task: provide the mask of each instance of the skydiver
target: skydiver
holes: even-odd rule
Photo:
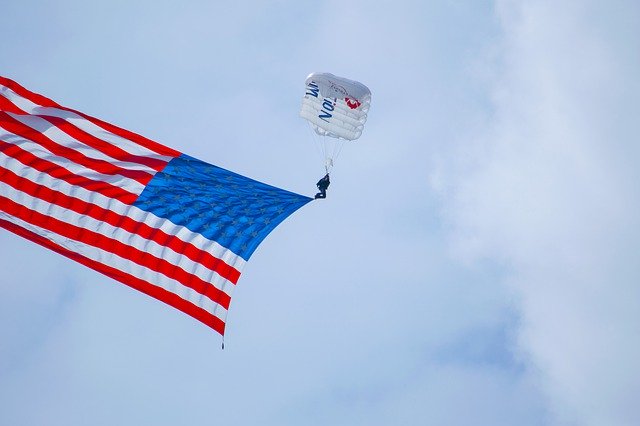
[[[326,175],[317,182],[317,186],[320,192],[315,195],[315,199],[326,198],[326,191],[330,184],[329,172]]]

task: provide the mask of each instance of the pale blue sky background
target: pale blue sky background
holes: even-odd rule
[[[328,199],[305,207],[276,229],[254,253],[237,287],[229,314],[225,350],[220,350],[220,336],[190,317],[10,233],[0,232],[0,425],[165,425],[188,424],[273,425],[639,425],[640,421],[640,266],[639,221],[640,5],[635,1],[371,1],[275,2],[62,1],[54,2],[0,0],[0,73],[59,102],[137,132],[203,160],[284,188],[311,196],[323,170],[305,122],[297,116],[307,73],[324,70],[366,83],[373,92],[372,108],[362,138],[344,149],[335,168]]]

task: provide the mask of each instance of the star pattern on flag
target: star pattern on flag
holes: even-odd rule
[[[266,235],[285,218],[310,200],[309,198],[274,187],[190,157],[183,155],[172,160],[164,170],[158,173],[136,202],[137,206],[169,220],[176,224],[185,226],[191,230],[202,233],[205,237],[213,239],[247,259]]]

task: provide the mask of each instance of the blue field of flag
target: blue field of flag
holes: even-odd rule
[[[295,211],[313,199],[265,184],[183,154],[170,161],[163,171],[157,173],[134,204],[138,207],[198,233],[228,248],[247,261],[262,240],[280,223]]]

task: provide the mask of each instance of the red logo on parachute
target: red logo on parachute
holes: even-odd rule
[[[347,105],[350,109],[354,109],[358,108],[361,104],[362,103],[357,100],[353,99],[351,99],[347,97],[346,99],[345,97],[345,101]]]

